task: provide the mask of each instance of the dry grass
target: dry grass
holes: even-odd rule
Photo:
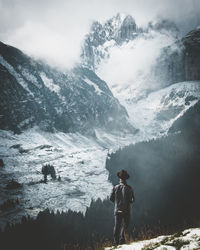
[[[133,229],[130,233],[125,235],[126,243],[127,244],[131,244],[131,243],[145,240],[149,240],[156,237],[163,235],[166,235],[166,239],[165,237],[160,243],[150,243],[145,246],[144,250],[151,250],[155,248],[155,247],[159,247],[162,244],[167,246],[168,245],[177,247],[179,250],[181,245],[182,246],[188,243],[189,242],[183,242],[180,240],[175,238],[182,236],[182,231],[188,228],[193,226],[188,226],[184,225],[180,227],[179,228],[179,229],[172,227],[164,227],[159,223],[158,222],[157,226],[151,227],[145,224],[139,232],[135,229]],[[94,236],[93,241],[92,239],[93,244],[91,244],[91,242],[85,247],[80,246],[79,244],[73,245],[64,244],[59,250],[102,250],[107,247],[112,247],[113,245],[111,240],[103,238],[100,240],[96,240],[98,239]],[[200,226],[200,223],[197,223],[196,227]],[[114,247],[110,249],[117,249]]]

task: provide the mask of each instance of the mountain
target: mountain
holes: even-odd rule
[[[106,190],[110,190],[110,184],[107,180],[107,172],[104,167],[107,152],[109,148],[116,149],[120,146],[130,144],[137,130],[129,122],[127,111],[112,94],[105,81],[101,80],[92,70],[80,65],[70,71],[62,72],[58,69],[52,68],[46,64],[29,57],[16,48],[0,43],[0,158],[4,165],[0,170],[0,176],[1,182],[0,187],[1,205],[9,199],[14,200],[18,199],[19,203],[16,208],[12,208],[5,211],[0,211],[1,225],[4,225],[6,221],[15,222],[24,214],[35,215],[40,211],[48,207],[52,209],[84,211],[93,199],[100,197],[106,198]],[[54,166],[57,176],[61,178],[60,182],[49,179],[45,185],[42,181],[41,167],[46,164],[50,164]],[[15,190],[7,190],[7,186],[13,178],[22,185]],[[98,193],[92,192],[98,184]]]
[[[140,37],[152,32],[152,31],[166,34],[169,34],[174,37],[178,37],[178,29],[175,24],[171,21],[164,19],[159,19],[155,22],[149,22],[149,23],[146,29],[138,27],[134,19],[131,15],[120,13],[103,22],[94,21],[91,26],[89,34],[86,35],[83,43],[81,56],[83,64],[92,69],[97,70],[101,61],[108,59],[110,55],[110,50],[114,47],[123,47],[123,45]]]
[[[174,43],[179,35],[178,29],[174,23],[168,20],[158,19],[157,21],[149,23],[146,28],[139,27],[132,16],[118,13],[117,15],[104,22],[94,21],[89,32],[86,36],[82,46],[82,52],[81,56],[82,60],[82,64],[93,70],[108,83],[108,85],[115,97],[122,101],[129,98],[138,99],[143,96],[143,95],[160,88],[160,80],[154,72],[154,68],[157,67],[157,60],[160,56],[162,49]]]
[[[139,136],[146,140],[152,138],[156,138],[167,134],[169,129],[175,121],[177,121],[183,115],[200,100],[200,81],[186,81],[173,84],[169,86],[153,92],[137,101],[131,99],[127,99],[126,101],[122,102],[124,106],[127,110],[129,115],[130,122],[136,127],[140,128]],[[192,121],[192,114],[191,119]]]
[[[42,62],[29,57],[16,48],[0,43],[0,156],[4,164],[0,170],[0,193],[2,200],[1,206],[7,203],[7,199],[18,200],[16,207],[4,211],[0,211],[1,223],[17,221],[23,214],[36,215],[40,211],[48,207],[53,210],[72,210],[85,212],[92,199],[105,199],[111,190],[112,175],[122,166],[130,168],[132,163],[136,164],[136,173],[145,179],[148,175],[152,177],[152,181],[147,180],[142,186],[147,188],[150,197],[152,197],[152,191],[158,184],[156,175],[161,176],[165,182],[164,173],[168,167],[167,163],[170,159],[171,174],[180,173],[180,182],[183,186],[180,164],[184,164],[184,171],[189,171],[183,159],[168,157],[176,151],[178,156],[183,156],[179,148],[187,155],[187,150],[195,145],[199,146],[194,135],[190,138],[179,133],[182,123],[180,119],[198,105],[200,97],[200,83],[198,75],[199,56],[198,51],[198,32],[177,41],[177,30],[173,23],[166,20],[148,24],[147,29],[142,29],[137,26],[132,16],[119,14],[103,23],[94,22],[89,33],[83,42],[82,53],[79,64],[70,71],[63,71],[53,68]],[[45,164],[53,165],[57,175],[61,181],[48,179],[47,183],[42,182],[41,168]],[[140,216],[150,221],[157,216],[156,212],[151,216],[146,216],[155,204],[148,203],[148,199],[144,202],[146,211],[139,207]],[[13,178],[22,185],[13,190],[8,190],[7,186]],[[190,52],[188,61],[183,68],[183,56],[179,57],[179,50],[182,55]],[[184,81],[191,78],[182,77],[178,78],[181,72],[192,76],[193,81]],[[163,166],[159,165],[161,156],[166,160]],[[189,73],[191,65],[194,59],[194,72]],[[188,122],[193,119],[193,112],[187,118]],[[110,159],[105,167],[107,154]],[[173,178],[172,188],[176,188],[175,182]],[[105,69],[98,75],[103,64]],[[119,149],[131,144],[136,144],[123,149]],[[197,149],[192,155],[195,160]],[[193,127],[188,123],[188,131]],[[139,192],[144,192],[138,184]],[[139,146],[147,151],[138,150]],[[145,169],[139,163],[144,163]],[[193,178],[188,176],[188,182]],[[168,136],[169,132],[175,134]],[[131,153],[127,155],[126,150]],[[176,172],[172,171],[177,168]]]
[[[200,28],[195,28],[197,29],[193,30],[181,39],[180,39],[170,46],[164,48],[157,62],[157,67],[154,68],[154,74],[159,76],[161,83],[166,85],[167,84],[169,85],[173,83],[184,81],[192,81],[200,79],[200,70],[199,72],[200,64]]]
[[[149,22],[147,28],[142,28],[138,26],[132,16],[118,13],[117,15],[106,21],[101,23],[96,21],[92,24],[89,34],[85,38],[82,48],[82,63],[96,72],[100,76],[106,80],[113,94],[124,104],[124,101],[132,99],[137,100],[146,96],[150,92],[164,88],[174,83],[189,81],[195,81],[200,80],[200,48],[199,44],[200,38],[200,29],[198,28],[190,32],[181,39],[177,27],[172,21],[165,19],[159,19],[153,22]]]
[[[109,57],[109,51],[110,47],[123,45],[121,44],[126,41],[133,40],[137,35],[137,27],[135,21],[132,16],[118,13],[117,15],[108,20],[104,23],[99,23],[101,22],[96,21],[91,25],[90,34],[86,35],[85,40],[83,44],[81,57],[82,57],[83,64],[90,68],[94,70],[96,69],[101,61]]]
[[[0,129],[11,130],[17,133],[36,125],[46,131],[52,132],[56,130],[66,132],[74,132],[78,131],[82,133],[94,134],[94,128],[104,128],[110,130],[125,130],[134,132],[134,128],[127,121],[128,116],[125,109],[113,95],[105,82],[98,77],[93,71],[85,67],[77,67],[69,72],[62,72],[43,63],[32,59],[16,48],[0,43],[0,101]]]

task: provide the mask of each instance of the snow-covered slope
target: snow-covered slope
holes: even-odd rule
[[[75,68],[69,72],[62,72],[43,63],[32,59],[24,54],[16,48],[0,43],[0,112],[0,128],[14,131],[18,133],[35,125],[39,125],[41,129],[50,131],[77,132],[94,134],[94,127],[105,128],[112,130],[134,130],[128,122],[126,110],[120,105],[119,101],[115,98],[105,82],[98,77],[93,71],[81,66]]]
[[[105,248],[105,250],[113,249],[126,250],[149,250],[153,249],[158,250],[174,250],[178,249],[183,250],[196,250],[200,249],[200,228],[191,228],[193,229],[189,229],[182,231],[184,232],[174,234],[174,235],[163,236],[159,236],[159,237],[153,239],[135,242],[132,243],[128,245],[122,245],[115,248],[114,247],[110,248]]]
[[[170,127],[176,119],[177,119],[200,99],[200,81],[191,81],[186,82],[181,82],[151,93],[145,97],[138,101],[128,100],[120,100],[126,108],[128,112],[130,120],[134,126],[140,128],[140,135],[143,140],[146,140],[153,137],[158,137],[167,133]]]
[[[14,134],[10,131],[0,130],[0,158],[3,159],[5,166],[0,169],[0,190],[1,204],[8,199],[19,199],[19,205],[14,209],[9,209],[6,211],[0,211],[0,219],[1,223],[8,221],[16,221],[23,214],[35,215],[40,211],[46,208],[56,211],[57,209],[65,211],[69,209],[85,212],[86,207],[90,205],[91,199],[104,198],[110,193],[111,188],[111,184],[108,180],[108,174],[105,168],[105,164],[107,153],[112,150],[116,150],[121,146],[126,146],[135,140],[133,134],[126,134],[118,132],[115,134],[110,134],[103,130],[99,129],[95,129],[96,138],[83,136],[79,133],[70,133],[66,134],[61,132],[53,133],[42,131],[37,127],[25,131],[18,135]],[[54,166],[56,171],[57,177],[61,176],[61,181],[53,180],[49,176],[47,184],[41,182],[43,176],[41,172],[42,166],[46,164],[50,164]],[[23,188],[11,190],[7,190],[6,186],[12,178],[18,182],[23,184]]]

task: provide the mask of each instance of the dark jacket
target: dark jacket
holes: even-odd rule
[[[134,193],[132,188],[130,187],[132,186],[127,185],[126,181],[120,181],[120,183],[114,186],[112,190],[112,192],[110,196],[110,200],[115,203],[115,214],[117,213],[121,213],[121,212],[125,213],[129,213],[130,211],[130,204],[134,202],[135,198],[134,197]]]

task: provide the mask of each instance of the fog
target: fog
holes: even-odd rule
[[[163,48],[174,43],[176,38],[170,33],[161,33],[157,31],[151,31],[144,35],[145,36],[140,36],[134,40],[127,43],[120,47],[117,46],[110,49],[110,58],[106,60],[101,63],[97,72],[99,76],[107,82],[115,96],[124,99],[133,98],[135,95],[142,94],[143,91],[148,90],[152,90],[158,88],[160,83],[154,79],[151,73],[152,68],[156,67],[157,57],[158,59]]]
[[[106,166],[109,172],[109,178],[115,185],[118,181],[117,174],[122,168],[129,172],[130,178],[128,182],[133,188],[135,192],[136,201],[134,205],[134,215],[133,225],[144,223],[154,225],[160,220],[162,226],[171,224],[174,227],[184,222],[184,228],[190,222],[199,221],[200,200],[198,199],[196,194],[200,188],[200,185],[198,177],[200,173],[199,165],[200,161],[198,152],[200,143],[199,130],[199,123],[200,117],[199,112],[200,104],[199,102],[175,122],[169,131],[175,133],[155,140],[151,140],[147,142],[141,142],[134,145],[130,145],[113,153],[108,155]]]
[[[44,60],[53,65],[61,66],[65,68],[72,67],[79,59],[81,45],[85,35],[88,31],[93,20],[98,20],[103,21],[113,16],[118,12],[123,12],[131,15],[135,18],[137,25],[144,27],[150,20],[154,20],[159,17],[168,18],[175,21],[181,32],[183,34],[200,24],[200,19],[199,15],[200,5],[198,0],[178,0],[174,1],[170,0],[163,1],[157,0],[143,0],[139,1],[133,0],[112,0],[108,1],[104,0],[70,0],[66,1],[62,0],[55,1],[51,0],[0,0],[0,20],[1,24],[0,29],[0,40],[4,42],[19,48],[30,55]]]

